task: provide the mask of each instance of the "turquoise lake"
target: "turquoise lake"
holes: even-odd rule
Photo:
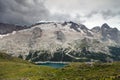
[[[61,68],[67,65],[68,64],[62,63],[41,63],[37,65],[44,66],[49,66],[55,68]]]

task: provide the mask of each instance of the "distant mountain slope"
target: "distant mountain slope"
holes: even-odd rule
[[[17,31],[22,30],[27,28],[29,28],[25,26],[21,26],[12,24],[0,23],[0,35],[7,34],[8,33],[12,33],[13,31]]]
[[[21,30],[14,33],[11,33],[6,36],[1,37],[0,42],[0,50],[5,51],[10,54],[14,56],[22,56],[23,59],[26,59],[32,61],[46,61],[50,60],[55,61],[83,61],[81,60],[89,61],[92,59],[96,60],[105,61],[106,61],[108,57],[111,61],[111,59],[118,60],[120,59],[118,55],[117,57],[113,52],[111,54],[111,50],[114,49],[109,47],[115,47],[117,51],[118,49],[119,51],[120,41],[120,31],[116,28],[112,28],[108,25],[106,23],[104,24],[100,27],[95,27],[92,29],[88,29],[85,25],[73,22],[69,21],[71,22],[62,22],[64,23],[58,22],[46,22],[38,23],[26,29]],[[118,53],[117,56],[119,53],[118,51]]]

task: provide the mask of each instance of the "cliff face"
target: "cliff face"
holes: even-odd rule
[[[20,56],[25,59],[35,61],[41,61],[48,60],[61,61],[59,60],[68,61],[81,61],[79,60],[84,59],[88,60],[93,59],[94,55],[101,57],[106,59],[108,57],[113,58],[110,56],[115,55],[110,52],[110,46],[115,47],[120,45],[120,32],[119,30],[115,28],[111,28],[106,24],[104,24],[100,27],[95,27],[92,29],[91,30],[86,27],[85,25],[72,22],[57,23],[53,22],[50,22],[46,23],[41,23],[33,25],[33,26],[26,29],[25,29],[21,27],[19,29],[13,28],[1,28],[1,31],[8,30],[13,33],[10,33],[8,35],[1,37],[0,42],[0,50],[4,51],[14,56]],[[2,35],[6,33],[7,32],[0,32]],[[16,30],[13,32],[12,31]]]

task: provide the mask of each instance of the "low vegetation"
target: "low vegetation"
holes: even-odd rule
[[[72,62],[68,65],[63,68],[56,69],[54,68],[42,66],[35,65],[24,60],[12,57],[11,56],[4,53],[0,52],[0,80],[120,80],[120,62],[108,63],[99,63],[101,62],[93,63],[84,63],[76,62]]]
[[[55,69],[48,67],[44,67],[38,66],[23,60],[18,58],[12,57],[11,56],[4,53],[0,52],[0,80],[45,80],[43,79],[49,80],[49,76],[54,73]]]

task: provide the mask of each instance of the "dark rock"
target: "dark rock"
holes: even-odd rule
[[[75,31],[80,32],[79,28],[78,30],[79,26],[78,24],[71,21],[68,23],[72,23],[71,24],[70,28],[74,29]]]
[[[98,26],[97,26],[93,28],[92,27],[91,31],[96,33],[99,32],[100,32],[101,28]]]
[[[110,35],[110,39],[114,40],[114,41],[118,42],[119,40],[118,36],[119,36],[118,32],[119,32],[117,28],[113,28],[109,30],[108,34]]]
[[[0,23],[0,33],[1,35],[9,33],[12,33],[13,31],[17,31],[29,28],[30,27],[25,26],[21,26],[10,24]]]
[[[110,26],[106,23],[104,23],[101,27],[101,29],[106,29],[104,28],[109,29],[110,29]]]
[[[37,27],[35,27],[32,32],[33,39],[34,38],[38,38],[42,36],[42,29]]]
[[[105,23],[105,25],[104,23],[101,27],[101,33],[103,37],[104,40],[110,39],[116,41],[114,42],[119,42],[119,38],[120,34],[119,36],[119,30],[116,28],[110,28],[110,26]]]
[[[36,45],[36,40],[37,38],[41,38],[42,36],[42,29],[37,27],[35,27],[32,32],[31,38],[29,40],[29,47],[33,48],[32,47],[35,43]]]
[[[65,40],[65,36],[63,32],[61,31],[56,31],[55,33],[57,37],[57,40],[59,40],[63,42]]]
[[[85,25],[81,24],[79,25],[82,30],[88,30],[88,29]]]
[[[67,22],[65,22],[61,24],[63,26],[67,25]]]

